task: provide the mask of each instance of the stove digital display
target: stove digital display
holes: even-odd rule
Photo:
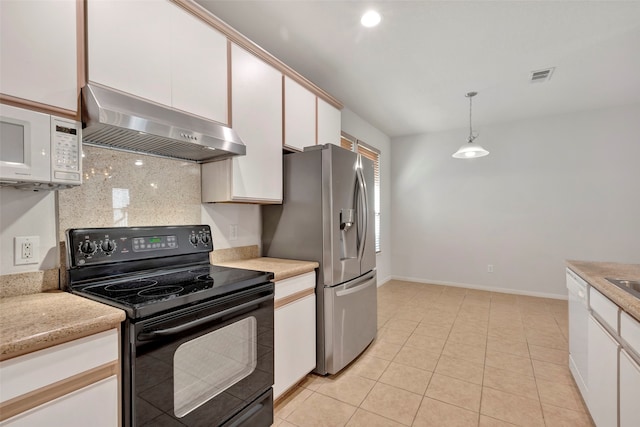
[[[170,235],[168,236],[153,236],[137,237],[132,239],[132,248],[134,252],[151,251],[157,250],[176,249],[178,248],[178,243],[176,235]]]

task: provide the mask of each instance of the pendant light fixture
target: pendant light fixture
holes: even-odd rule
[[[468,92],[465,96],[469,98],[470,107],[469,120],[469,126],[470,130],[468,138],[466,143],[451,156],[455,158],[466,159],[481,157],[485,156],[489,154],[489,152],[481,146],[472,142],[477,138],[478,134],[474,135],[472,129],[472,98],[477,95],[477,92]]]

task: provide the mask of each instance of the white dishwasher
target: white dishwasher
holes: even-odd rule
[[[588,401],[588,380],[587,376],[588,362],[588,334],[589,310],[588,300],[587,283],[574,272],[567,268],[566,271],[566,284],[568,289],[569,305],[569,367],[585,401]]]

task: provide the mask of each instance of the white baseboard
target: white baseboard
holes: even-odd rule
[[[377,288],[378,287],[380,287],[387,283],[393,279],[392,276],[387,276],[386,278],[382,279],[378,278]]]
[[[503,288],[480,285],[461,283],[432,280],[425,279],[393,275],[383,283],[386,283],[390,280],[396,280],[420,283],[425,283],[437,285],[457,287],[503,293],[520,295],[538,297],[562,300],[569,300],[567,295],[521,290]]]

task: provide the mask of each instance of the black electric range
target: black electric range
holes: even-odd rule
[[[214,249],[210,227],[205,225],[176,226],[92,228],[67,230],[68,291],[122,309],[128,314],[121,331],[122,365],[123,426],[128,427],[160,425],[207,426],[227,425],[268,426],[273,423],[273,307],[274,289],[272,273],[214,266],[209,263],[209,253]]]
[[[72,292],[125,310],[129,318],[135,319],[145,317],[201,301],[233,294],[267,282],[273,278],[272,273],[217,266],[209,264],[209,252],[213,250],[210,227],[201,226],[125,227],[82,229],[71,229],[67,231],[67,256],[69,271],[68,289]]]

